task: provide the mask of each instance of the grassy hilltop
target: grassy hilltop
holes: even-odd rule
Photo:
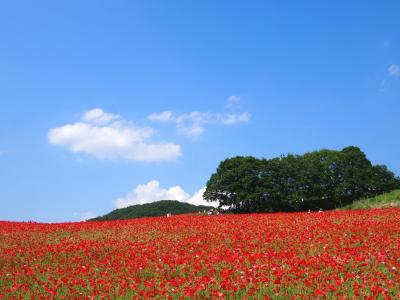
[[[133,205],[125,208],[117,209],[103,216],[91,219],[88,221],[120,220],[137,218],[146,217],[163,216],[170,212],[173,215],[182,214],[193,213],[214,208],[210,206],[204,206],[202,205],[198,206],[187,203],[177,201],[173,200],[162,200],[160,201],[143,204]]]
[[[346,209],[362,209],[379,208],[396,207],[400,207],[400,190],[394,190],[394,191],[373,197],[359,200],[352,203],[341,208],[340,207],[341,210]]]

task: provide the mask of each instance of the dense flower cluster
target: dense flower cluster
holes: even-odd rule
[[[383,209],[363,211],[340,211],[317,213],[290,213],[206,216],[191,215],[140,219],[123,221],[52,224],[0,222],[0,298],[57,298],[61,299],[146,298],[178,299],[183,298],[262,298],[307,299],[311,298],[382,299],[400,298],[400,209]]]

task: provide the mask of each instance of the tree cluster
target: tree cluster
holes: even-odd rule
[[[351,203],[356,200],[366,197],[373,196],[396,189],[400,187],[400,179],[384,165],[373,165],[358,147],[351,146],[340,151],[326,150],[315,151],[301,155],[288,155],[270,159],[259,159],[249,156],[238,156],[222,161],[216,171],[207,182],[206,190],[203,196],[207,201],[218,201],[221,207],[227,207],[234,212],[260,212],[299,211],[337,208]]]

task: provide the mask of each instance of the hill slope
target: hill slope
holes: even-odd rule
[[[163,216],[170,212],[173,215],[180,214],[193,213],[214,208],[210,206],[198,206],[187,203],[177,201],[173,200],[162,200],[156,202],[134,205],[124,208],[115,210],[103,216],[95,218],[88,220],[89,221],[119,220],[139,218],[144,217]]]
[[[400,190],[395,190],[391,192],[390,192],[374,197],[360,200],[356,201],[349,205],[345,206],[339,209],[366,209],[375,208],[396,207],[400,207]]]

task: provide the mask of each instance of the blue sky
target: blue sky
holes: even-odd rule
[[[374,163],[385,164],[400,176],[399,148],[400,78],[400,2],[394,1],[219,1],[55,1],[8,1],[0,4],[0,220],[75,221],[105,213],[119,206],[150,201],[160,198],[174,198],[195,203],[201,201],[201,190],[222,159],[236,155],[250,155],[268,158],[288,153],[302,153],[323,148],[340,149],[349,145],[358,145]]]

